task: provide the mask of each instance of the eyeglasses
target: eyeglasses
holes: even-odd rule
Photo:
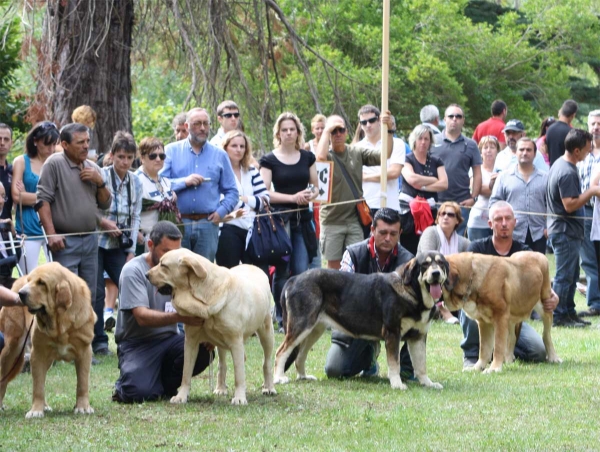
[[[332,135],[343,134],[345,134],[347,130],[345,127],[338,127],[334,129],[331,132]]]
[[[445,216],[450,218],[454,218],[456,217],[456,213],[447,211],[443,212],[440,212],[439,216],[441,217]]]
[[[448,116],[447,114],[447,118],[452,119],[463,119],[464,116],[461,114],[449,114]]]
[[[240,115],[239,111],[234,113],[225,113],[220,116],[228,119],[232,117],[238,118]]]
[[[149,154],[148,157],[151,160],[155,160],[157,157],[164,161],[166,158],[166,154],[164,153],[152,153],[154,154]]]
[[[368,119],[362,120],[359,121],[361,125],[366,126],[368,122],[369,123],[372,124],[379,120],[379,116],[375,116],[373,117]]]
[[[189,126],[195,128],[200,127],[209,128],[210,126],[210,122],[208,121],[197,121],[199,122],[195,122],[188,125],[191,125]]]

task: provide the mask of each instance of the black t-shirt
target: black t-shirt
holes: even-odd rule
[[[527,245],[517,241],[513,241],[511,248],[508,254],[505,256],[500,255],[496,250],[493,244],[492,237],[487,237],[487,238],[476,240],[470,243],[467,251],[482,254],[495,256],[508,257],[512,255],[517,252],[524,251],[532,251]]]
[[[405,161],[411,165],[415,174],[426,176],[438,177],[438,168],[444,166],[443,161],[439,158],[430,154],[428,156],[425,165],[423,165],[418,161],[413,153],[406,155]],[[427,199],[433,197],[437,202],[438,196],[437,192],[431,192],[419,190],[413,187],[405,180],[403,182],[401,192],[413,197],[420,196]]]
[[[308,151],[300,150],[300,158],[296,164],[290,165],[282,163],[272,152],[262,157],[259,162],[260,166],[271,170],[272,174],[272,181],[275,191],[280,193],[292,195],[297,193],[307,188],[310,178],[310,167],[315,163],[316,159],[315,155]],[[290,203],[288,204],[277,204],[276,207],[281,210],[286,209],[296,209],[299,205]]]
[[[564,142],[567,135],[571,128],[567,123],[558,120],[547,129],[546,140],[550,162],[550,166],[552,166],[556,160],[563,156],[565,152],[565,146]]]
[[[0,166],[0,181],[4,185],[6,194],[7,200],[4,205],[3,209],[0,215],[0,219],[8,219],[12,217],[12,210],[13,204],[11,188],[13,168],[12,165],[7,163],[6,166]]]

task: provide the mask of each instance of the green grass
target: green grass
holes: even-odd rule
[[[600,330],[596,319],[593,326],[583,330],[553,329],[554,346],[564,362],[560,365],[516,363],[506,366],[501,374],[487,375],[462,372],[462,357],[459,345],[462,335],[459,326],[434,322],[428,338],[428,368],[431,379],[445,386],[441,391],[422,388],[411,382],[407,391],[393,391],[386,379],[326,380],[323,369],[330,336],[323,336],[308,357],[308,370],[320,379],[316,382],[295,382],[277,387],[278,395],[270,397],[261,395],[261,350],[256,337],[248,340],[246,368],[249,406],[230,406],[233,382],[232,362],[228,358],[230,395],[217,398],[210,393],[208,376],[202,375],[194,379],[189,404],[176,407],[165,401],[122,406],[110,401],[113,384],[118,376],[116,357],[104,358],[101,364],[92,368],[90,398],[96,414],[90,416],[72,415],[75,398],[75,372],[72,364],[58,363],[47,373],[47,400],[54,410],[43,419],[26,420],[24,416],[31,404],[31,376],[23,374],[9,385],[5,403],[8,407],[0,416],[0,451],[25,450],[114,450],[293,451],[450,450],[599,450],[600,435],[595,418],[600,407]],[[382,375],[387,373],[383,352],[379,359]],[[585,301],[578,295],[578,309],[584,309]],[[282,335],[276,335],[276,347],[282,342]],[[532,322],[540,332],[540,322]],[[288,375],[295,378],[295,371],[291,369]]]

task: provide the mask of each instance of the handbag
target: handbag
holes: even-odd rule
[[[263,201],[265,215],[257,215],[254,219],[247,247],[248,256],[251,262],[256,265],[277,265],[283,262],[289,261],[292,250],[292,245],[291,240],[285,228],[285,223],[281,217],[273,214],[267,200]]]
[[[345,179],[353,194],[354,198],[359,201],[355,205],[359,219],[362,226],[370,226],[372,223],[372,219],[369,206],[363,198],[359,196],[358,192],[344,165],[339,160],[333,151],[330,151],[331,154],[340,168]]]

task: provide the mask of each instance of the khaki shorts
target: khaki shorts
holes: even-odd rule
[[[346,248],[350,245],[364,240],[363,229],[357,221],[343,225],[325,225],[321,224],[320,239],[320,245],[322,256],[328,261],[340,261]]]

